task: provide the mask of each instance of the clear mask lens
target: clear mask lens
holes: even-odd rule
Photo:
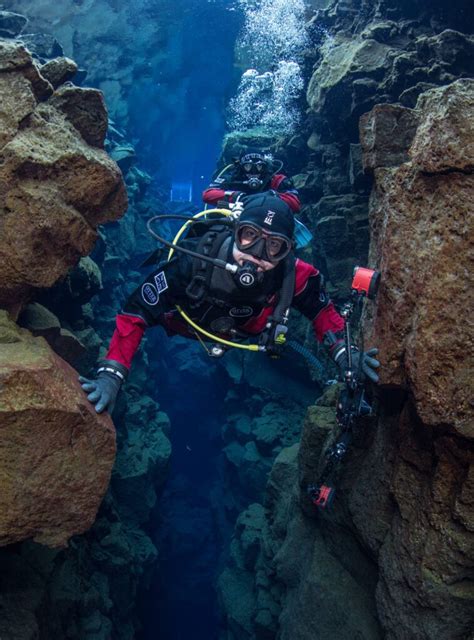
[[[272,261],[277,261],[286,257],[291,249],[291,241],[284,236],[276,234],[268,234],[255,225],[244,223],[237,228],[236,235],[236,243],[239,250],[253,255],[250,250],[258,244],[260,245],[263,238],[265,245],[266,257]]]
[[[265,168],[266,164],[262,161],[252,161],[250,162],[246,162],[242,164],[242,166],[245,172],[254,174],[258,173],[259,174],[263,172]]]

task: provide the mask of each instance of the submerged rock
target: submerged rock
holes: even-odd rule
[[[474,81],[470,79],[461,79],[446,87],[437,88],[421,95],[416,106],[421,113],[420,123],[409,152],[410,158],[419,171],[428,174],[439,174],[456,171],[463,173],[474,173]]]
[[[57,317],[47,309],[38,303],[34,303],[26,306],[19,319],[21,326],[25,327],[35,336],[43,336],[54,351],[62,358],[72,366],[76,366],[86,355],[86,348],[74,334],[62,327]]]
[[[43,63],[51,59],[64,56],[64,51],[61,45],[53,35],[46,33],[30,33],[26,34],[23,34],[17,39],[24,44],[33,57]]]
[[[339,110],[345,108],[350,109],[352,103],[351,101],[352,83],[361,76],[376,79],[380,78],[387,66],[390,47],[374,40],[358,38],[348,38],[342,35],[337,35],[334,41],[329,39],[321,48],[322,60],[312,77],[307,90],[307,102],[314,111],[319,112],[326,108],[326,102],[337,100]]]
[[[343,561],[332,551],[331,546],[318,529],[317,521],[304,517],[299,505],[298,474],[298,463],[299,444],[282,450],[276,459],[269,478],[265,506],[253,504],[239,516],[234,532],[229,565],[219,578],[219,596],[226,614],[230,640],[239,640],[243,637],[256,639],[277,637],[287,640],[310,638],[329,640],[360,637],[369,640],[380,640],[381,636],[371,595],[373,586],[367,578],[372,570],[362,555],[346,544],[341,543],[341,550],[348,555]],[[366,583],[359,580],[365,573]]]
[[[471,401],[472,363],[467,354],[472,344],[470,309],[472,264],[469,251],[474,233],[472,210],[474,195],[473,153],[474,149],[474,80],[462,79],[446,87],[433,89],[420,97],[416,110],[419,123],[408,153],[409,159],[396,168],[390,163],[375,170],[376,187],[371,202],[372,245],[370,263],[378,266],[383,275],[377,306],[365,319],[369,342],[380,346],[381,382],[387,389],[407,389],[409,398],[398,397],[397,403],[387,390],[384,399],[388,408],[380,415],[376,438],[360,468],[358,480],[350,491],[349,504],[360,536],[377,555],[380,573],[377,595],[378,612],[390,638],[396,640],[415,637],[424,640],[467,637],[472,625],[473,597],[468,566],[473,561],[472,546],[474,515],[472,496],[472,448],[474,418]],[[379,513],[378,521],[370,522],[373,513]],[[369,149],[363,136],[362,146]]]
[[[88,144],[94,147],[103,148],[108,126],[107,119],[107,111],[102,93],[96,89],[75,87],[76,86],[63,86],[58,89],[50,101],[51,104],[65,115],[67,119],[77,130]]]
[[[410,161],[396,168],[381,168],[376,171],[377,190],[372,202],[371,220],[373,241],[372,261],[380,265],[384,278],[369,339],[380,346],[383,366],[381,370],[382,383],[409,387],[413,393],[418,414],[425,423],[432,425],[451,424],[460,434],[473,438],[474,434],[469,396],[469,380],[473,378],[469,363],[465,356],[469,340],[470,311],[464,297],[470,289],[468,275],[471,270],[469,246],[474,233],[472,210],[474,189],[474,80],[460,80],[450,86],[432,90],[419,99],[419,125],[409,151]]]
[[[43,338],[33,338],[29,332],[20,329],[8,319],[5,312],[0,312],[0,405],[2,438],[0,448],[0,546],[30,538],[52,547],[65,545],[71,536],[86,531],[94,521],[98,508],[108,486],[115,455],[115,432],[110,416],[96,414],[78,384],[76,372],[50,350]]]
[[[365,171],[373,170],[381,166],[387,167],[392,166],[397,166],[409,160],[408,153],[419,123],[418,112],[398,105],[386,105],[376,105],[373,110],[361,117],[359,125],[360,135],[364,145],[363,164]]]
[[[136,159],[136,155],[134,147],[128,143],[123,143],[114,147],[110,153],[111,156],[117,163],[121,168],[124,173],[126,173]]]
[[[16,315],[33,288],[50,287],[82,257],[90,252],[97,238],[96,225],[119,218],[127,208],[127,198],[120,170],[100,147],[105,137],[107,118],[100,92],[62,86],[47,102],[38,102],[52,93],[52,87],[40,74],[23,45],[0,40],[0,91],[3,107],[0,116],[0,217],[3,231],[0,252],[2,267],[0,278],[0,305]]]
[[[73,78],[76,74],[78,70],[78,66],[72,59],[65,57],[59,57],[53,59],[42,65],[40,69],[41,75],[49,81],[54,88],[56,88]]]
[[[0,11],[0,37],[4,37],[13,38],[17,36],[21,33],[28,21],[26,17],[20,14],[8,11]]]

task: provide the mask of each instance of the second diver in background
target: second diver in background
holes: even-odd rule
[[[247,149],[241,153],[240,157],[218,174],[203,193],[203,199],[205,203],[217,206],[225,206],[230,203],[234,203],[249,195],[271,191],[288,205],[294,213],[298,213],[300,209],[300,203],[298,193],[291,179],[280,172],[282,167],[281,161],[275,161],[271,155],[255,149]]]

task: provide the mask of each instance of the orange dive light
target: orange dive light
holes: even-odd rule
[[[357,266],[354,270],[352,285],[351,284],[353,290],[357,291],[357,293],[365,295],[369,299],[373,300],[377,293],[380,282],[380,272],[372,269]]]

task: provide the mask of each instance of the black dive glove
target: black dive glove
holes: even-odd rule
[[[372,357],[378,354],[378,349],[374,348],[362,353],[358,351],[356,347],[352,345],[352,368],[358,377],[359,382],[363,383],[367,377],[368,378],[375,383],[379,381],[379,377],[374,369],[378,368],[380,366],[380,362]],[[333,358],[343,374],[347,370],[348,360],[345,345],[335,350]]]
[[[81,376],[79,379],[83,390],[88,394],[87,398],[95,407],[96,413],[101,413],[106,409],[110,415],[114,408],[117,396],[123,381],[125,381],[128,371],[126,367],[117,361],[111,360],[102,360],[97,371],[97,377],[94,381]]]

